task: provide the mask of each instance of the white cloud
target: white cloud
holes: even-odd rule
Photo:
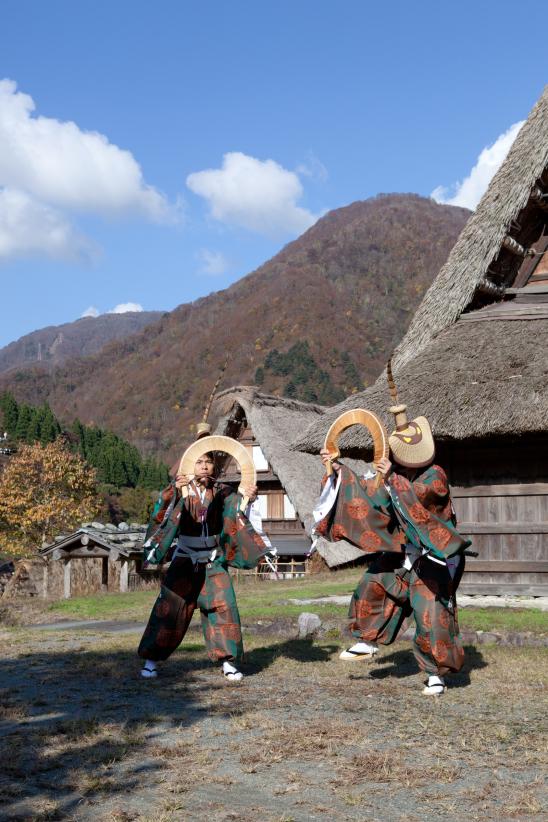
[[[42,256],[73,261],[91,256],[94,248],[82,235],[78,233],[62,213],[46,204],[40,202],[22,191],[5,188],[0,188],[0,261],[19,256]]]
[[[130,312],[141,312],[144,310],[141,304],[129,302],[117,305],[107,313],[111,313],[118,314]]]
[[[284,168],[273,160],[262,161],[239,152],[231,152],[224,155],[222,167],[188,174],[186,182],[191,191],[207,200],[209,204],[211,216],[222,222],[243,227],[252,231],[268,235],[299,234],[315,223],[319,216],[296,204],[303,193],[303,187],[297,174]]]
[[[82,318],[87,317],[91,317],[95,318],[103,314],[119,314],[131,312],[141,312],[145,309],[140,304],[132,302],[122,303],[117,305],[113,308],[105,312],[99,311],[95,306],[91,306],[84,311],[81,316]]]
[[[41,201],[57,207],[108,214],[139,213],[155,221],[164,221],[172,217],[170,206],[160,193],[145,183],[141,169],[131,153],[109,142],[106,136],[97,132],[83,131],[73,122],[33,115],[35,104],[30,96],[18,91],[15,82],[5,79],[0,81],[0,186],[22,190]]]
[[[469,174],[463,181],[456,183],[449,187],[439,186],[431,193],[431,197],[438,202],[456,206],[461,206],[474,210],[485,192],[492,178],[506,157],[518,133],[525,121],[521,121],[512,125],[507,131],[500,135],[492,145],[484,148],[481,152],[476,163]]]
[[[217,276],[226,272],[229,267],[229,261],[221,252],[208,250],[209,249],[202,249],[196,254],[197,258],[201,263],[201,271],[206,274],[213,276]]]

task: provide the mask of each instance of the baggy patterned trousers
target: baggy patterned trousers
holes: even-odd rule
[[[154,605],[138,649],[138,654],[141,658],[159,661],[167,659],[179,645],[186,633],[196,607],[200,609],[203,632],[209,658],[213,661],[239,661],[243,654],[240,619],[233,586],[229,573],[221,562],[194,565],[191,560],[179,557],[172,561],[158,597]]]
[[[464,651],[460,641],[456,609],[453,605],[453,583],[446,567],[437,564],[425,558],[420,558],[409,571],[401,568],[394,570],[386,569],[386,559],[374,560],[365,572],[352,597],[349,612],[350,629],[354,637],[365,641],[388,645],[395,640],[405,618],[413,614],[415,625],[413,651],[420,668],[430,675],[442,675],[460,670],[464,661]]]

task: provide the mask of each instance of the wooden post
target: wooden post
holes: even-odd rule
[[[71,598],[71,559],[69,558],[64,561],[64,598]]]
[[[127,559],[123,558],[121,561],[120,580],[120,592],[128,592],[129,563]]]
[[[48,586],[49,572],[49,568],[48,559],[44,563],[43,571],[42,592],[42,598],[47,600],[48,594]]]
[[[102,592],[108,592],[108,564],[109,560],[108,557],[102,557],[102,573],[101,588]]]

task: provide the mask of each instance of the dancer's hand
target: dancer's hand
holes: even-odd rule
[[[327,466],[327,463],[331,461],[334,456],[328,449],[322,448],[320,452],[320,456],[323,464]],[[334,471],[339,472],[342,465],[336,461],[332,461],[332,466]]]
[[[248,497],[249,503],[253,503],[257,499],[258,493],[258,488],[255,484],[244,488],[243,490],[244,496]]]
[[[384,480],[388,477],[392,469],[392,464],[390,460],[386,457],[382,457],[379,462],[374,464],[375,469],[379,472]]]
[[[177,474],[176,479],[176,486],[179,490],[183,487],[188,486],[191,480],[191,479],[188,475],[184,474]]]

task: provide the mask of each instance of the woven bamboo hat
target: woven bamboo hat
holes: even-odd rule
[[[407,417],[407,406],[398,402],[398,396],[391,369],[391,361],[387,365],[387,376],[390,393],[395,404],[388,409],[395,416],[395,428],[388,438],[389,445],[395,461],[406,467],[415,468],[423,467],[431,463],[435,454],[435,446],[430,424],[423,415],[409,421]]]

